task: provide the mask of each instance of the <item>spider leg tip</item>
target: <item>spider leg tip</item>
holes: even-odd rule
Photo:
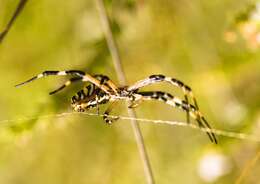
[[[52,95],[58,92],[59,90],[60,89],[49,92],[49,95]]]
[[[23,83],[19,83],[21,84],[15,84],[17,85],[13,86],[17,88],[23,85]]]
[[[28,81],[24,82],[23,82],[15,85],[16,89],[17,88],[26,84],[27,82]]]

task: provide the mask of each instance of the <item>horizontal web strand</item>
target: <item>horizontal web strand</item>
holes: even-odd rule
[[[260,142],[260,137],[244,133],[239,133],[235,132],[216,129],[202,128],[194,124],[187,124],[186,122],[170,121],[164,120],[160,120],[141,118],[134,118],[126,116],[118,116],[110,115],[107,117],[112,118],[118,118],[122,120],[136,120],[140,122],[147,123],[161,124],[165,124],[175,126],[181,126],[190,127],[190,128],[199,130],[205,132],[212,132],[216,134],[217,135],[222,136],[239,139],[244,140],[248,140],[256,142]],[[98,116],[105,116],[101,114],[100,114],[85,112],[63,112],[65,113],[51,114],[46,115],[31,117],[25,117],[14,119],[0,120],[0,127],[3,126],[11,126],[16,124],[16,122],[23,121],[27,121],[37,119],[38,119],[59,118],[73,115],[77,115]]]

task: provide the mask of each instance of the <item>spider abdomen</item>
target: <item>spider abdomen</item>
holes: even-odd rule
[[[99,89],[95,89],[95,87],[91,85],[88,85],[87,87],[82,90],[80,90],[77,94],[72,97],[71,102],[72,107],[75,111],[82,112],[83,112],[89,109],[97,107],[100,104],[104,104],[109,102],[110,98],[111,97]]]

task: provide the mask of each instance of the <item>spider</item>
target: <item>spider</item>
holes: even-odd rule
[[[89,82],[90,84],[85,87],[72,97],[71,101],[71,105],[74,110],[79,112],[83,112],[92,108],[97,108],[99,114],[99,105],[106,104],[109,102],[112,102],[104,113],[103,117],[104,121],[108,124],[113,124],[111,123],[119,118],[110,118],[108,113],[110,113],[115,103],[121,100],[125,100],[130,102],[129,108],[135,108],[143,101],[153,100],[157,100],[165,103],[171,106],[181,109],[186,112],[187,123],[190,123],[190,117],[194,119],[198,123],[199,127],[204,128],[211,129],[211,128],[207,121],[199,110],[197,102],[190,87],[185,84],[179,80],[174,78],[169,77],[159,74],[150,76],[142,80],[138,81],[134,84],[130,86],[117,87],[114,82],[104,75],[91,75],[79,70],[69,70],[65,71],[45,71],[37,75],[26,81],[16,85],[16,87],[20,86],[33,81],[40,78],[50,76],[50,75],[67,76],[68,75],[73,77],[68,80],[61,86],[57,89],[49,93],[51,95],[56,93],[60,91],[71,84],[77,81]],[[166,82],[178,87],[182,89],[184,95],[185,101],[168,93],[160,91],[139,91],[139,89],[144,87],[159,82]],[[217,144],[217,140],[215,134],[207,131],[206,133],[211,141],[212,142]],[[189,98],[191,98],[194,105],[189,103]]]

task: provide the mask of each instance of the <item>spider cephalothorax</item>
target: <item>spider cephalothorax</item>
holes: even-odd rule
[[[122,100],[130,101],[129,108],[133,108],[138,106],[142,101],[151,100],[156,100],[161,101],[171,106],[179,108],[186,111],[187,122],[190,123],[190,117],[197,121],[198,125],[202,128],[212,129],[202,114],[199,110],[197,102],[192,92],[191,88],[186,85],[182,82],[180,80],[162,75],[152,75],[145,79],[141,80],[130,86],[119,87],[106,76],[104,75],[89,75],[84,72],[76,70],[69,70],[67,71],[46,71],[24,82],[15,86],[19,86],[40,78],[51,75],[70,75],[74,77],[69,80],[63,85],[49,94],[53,94],[59,91],[68,86],[72,83],[78,81],[89,82],[90,84],[85,87],[74,96],[72,97],[71,102],[72,108],[76,111],[83,112],[92,108],[98,108],[99,110],[99,105],[109,103],[107,102],[112,102],[108,109],[104,113],[103,117],[106,123],[111,124],[115,119],[108,116],[113,106],[117,101]],[[148,85],[159,82],[163,82],[163,81],[167,82],[182,89],[184,95],[185,101],[168,93],[163,92],[159,91],[151,91],[139,92],[139,89]],[[211,141],[217,143],[217,141],[214,132],[206,132]],[[191,98],[193,104],[189,103],[189,98]]]

